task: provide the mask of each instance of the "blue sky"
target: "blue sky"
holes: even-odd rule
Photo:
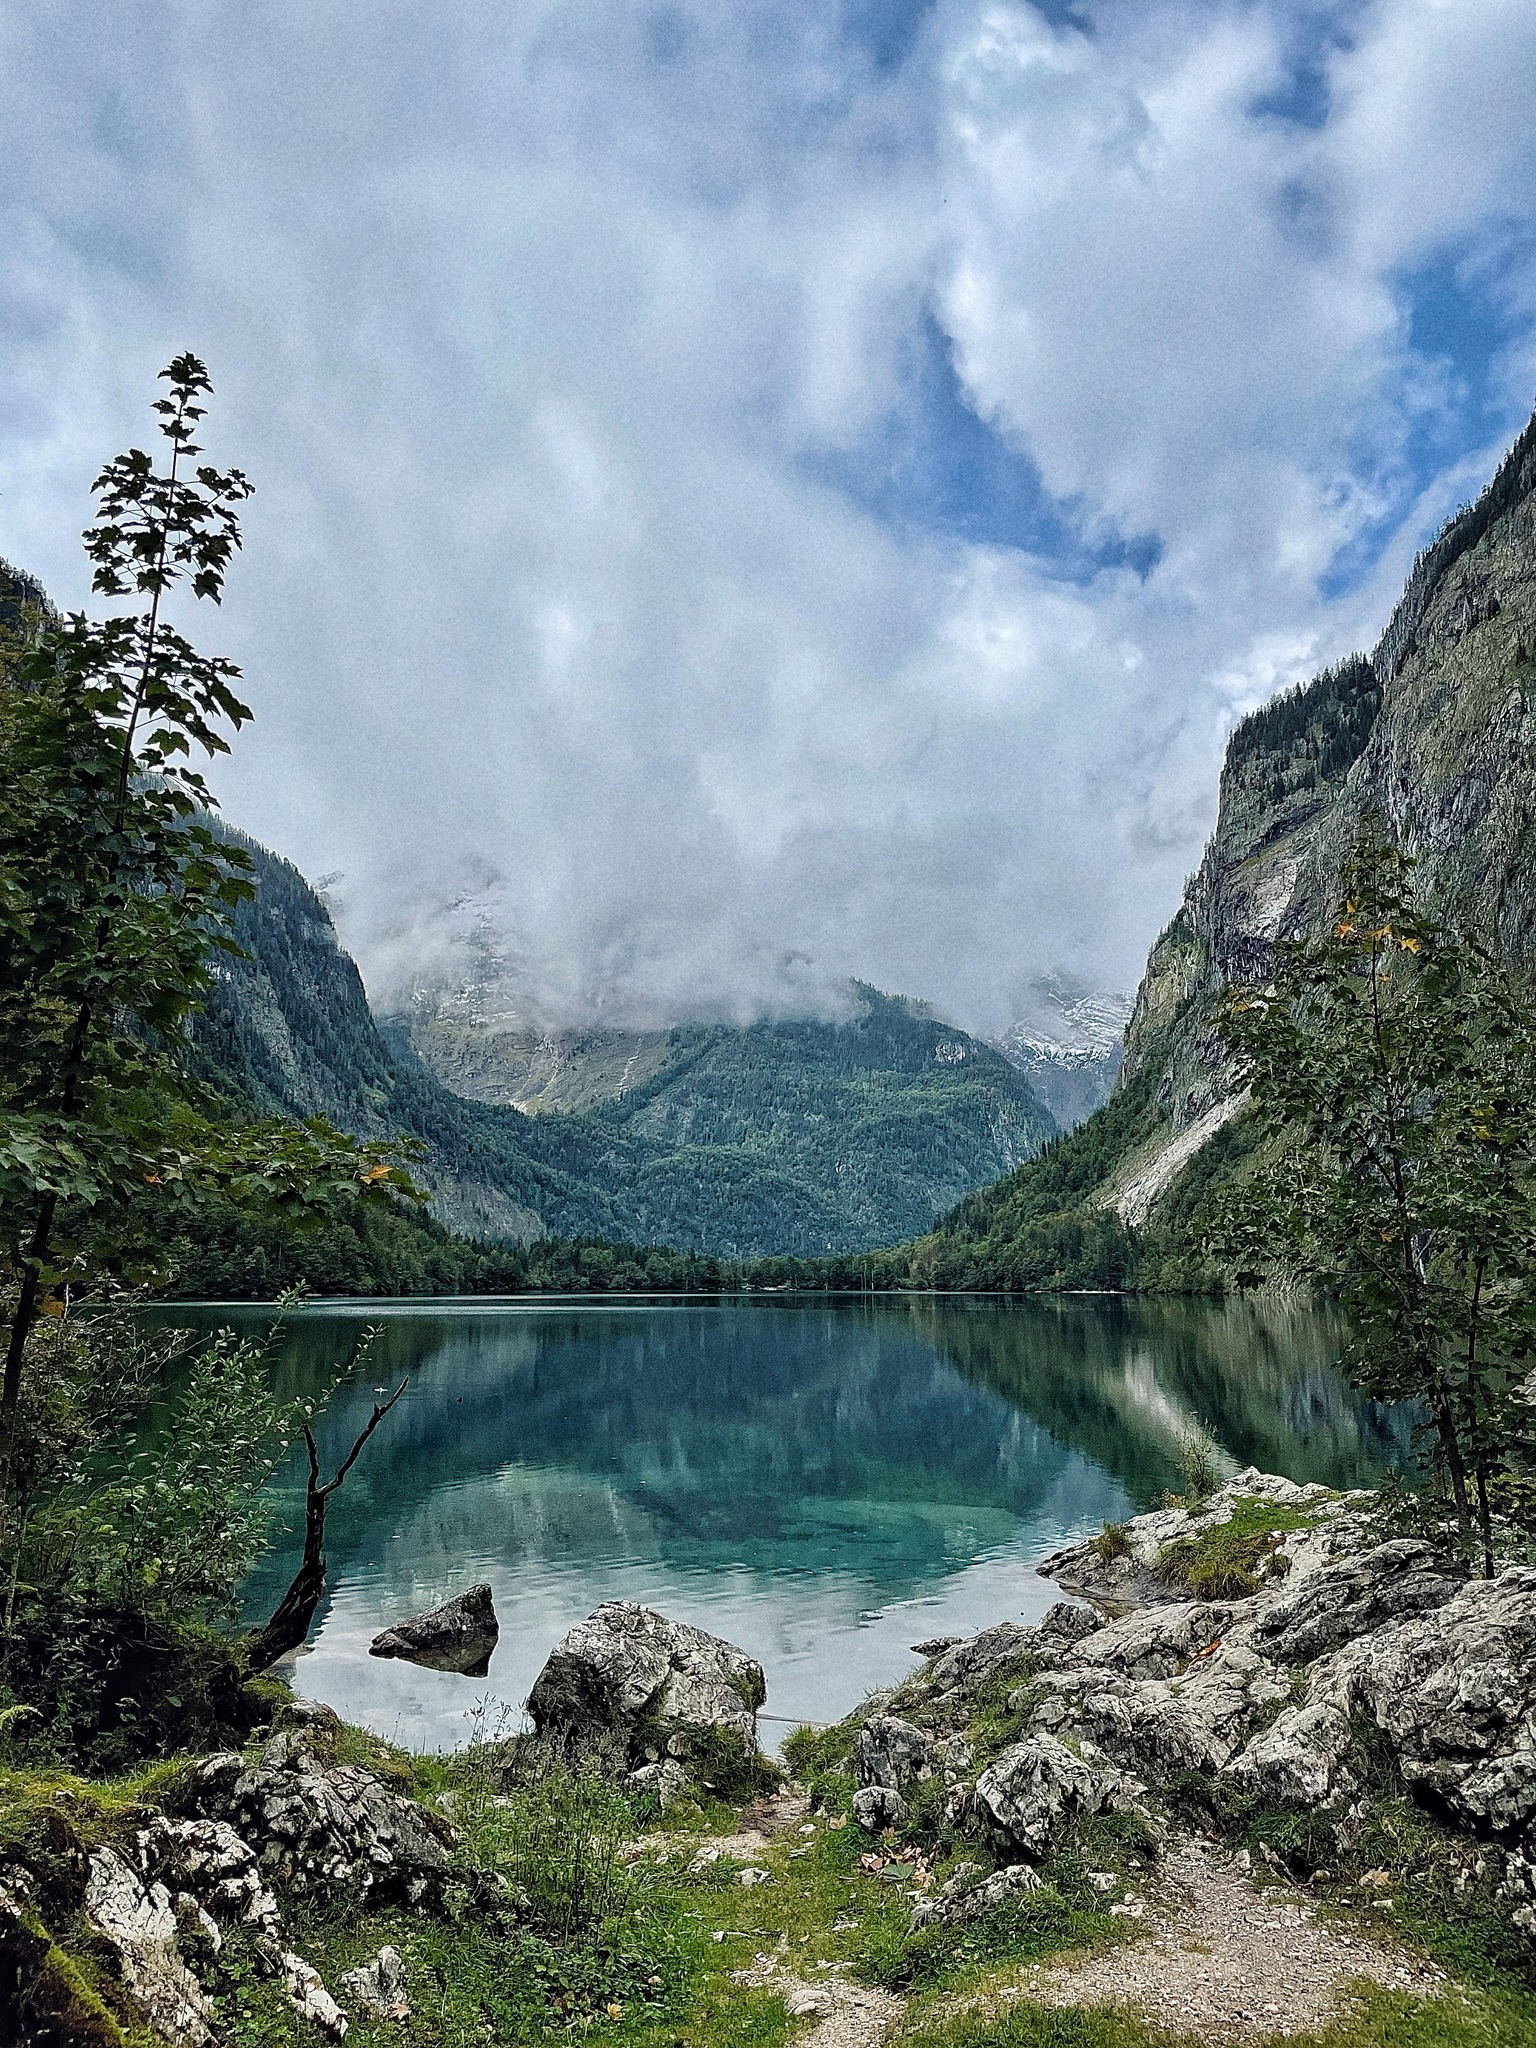
[[[509,1012],[552,1021],[653,1021],[832,1005],[849,975],[930,998],[968,1025],[1002,1029],[1044,970],[1128,986],[1210,828],[1222,740],[1241,711],[1379,633],[1416,548],[1484,481],[1536,395],[1536,8],[1524,0],[710,0],[440,0],[79,0],[67,10],[0,0],[0,550],[79,602],[86,485],[103,455],[143,433],[154,370],[185,345],[208,358],[218,389],[213,443],[259,485],[224,611],[201,636],[243,662],[258,721],[217,777],[230,815],[314,874],[337,874],[344,934],[386,1003],[425,981],[489,978]]]

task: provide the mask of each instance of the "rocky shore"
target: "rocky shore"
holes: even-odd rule
[[[1384,1812],[1418,1815],[1426,1832],[1400,1853],[1434,1869],[1445,1896],[1487,1901],[1536,1976],[1536,1569],[1473,1579],[1425,1540],[1381,1537],[1373,1500],[1247,1471],[1195,1506],[1168,1506],[1057,1554],[1041,1568],[1068,1595],[1033,1626],[1005,1620],[973,1637],[931,1645],[920,1669],[831,1730],[790,1740],[790,1790],[763,1802],[781,1774],[756,1743],[764,1672],[746,1651],[637,1605],[606,1603],[555,1646],[528,1699],[535,1731],[475,1760],[480,1833],[466,1827],[468,1767],[395,1762],[321,1708],[293,1702],[257,1745],[161,1769],[132,1799],[89,1799],[74,1780],[33,1787],[26,1825],[0,1825],[0,2015],[24,2044],[116,2047],[141,2037],[197,2048],[222,2040],[232,1944],[305,2032],[415,2041],[416,1934],[471,1920],[486,1939],[551,1941],[549,1908],[526,1887],[527,1859],[485,1853],[484,1813],[591,1781],[643,1828],[610,1885],[707,1886],[764,1886],[786,1931],[729,1983],[821,2011],[784,1949],[817,1869],[835,1869],[839,1919],[809,1923],[824,1952],[842,1943],[868,1992],[829,1991],[821,2005],[881,2031],[894,2024],[892,1988],[993,1955],[1035,1958],[1007,1995],[1048,2005],[1114,1995],[1211,2041],[1295,2030],[1324,2014],[1349,1969],[1416,1997],[1439,1996],[1446,1978],[1430,1958],[1323,1924],[1319,1909],[1353,1900],[1382,1928],[1401,1876],[1382,1849]],[[467,1605],[399,1625],[396,1655],[486,1629],[479,1588]],[[1114,1961],[1129,1936],[1165,1959],[1155,1997]],[[582,1806],[565,1846],[581,1862],[595,1836]],[[1258,1880],[1304,1887],[1280,1907],[1252,1888]],[[775,1851],[769,1836],[794,1825],[804,1842]],[[752,1938],[727,1921],[717,1943]]]

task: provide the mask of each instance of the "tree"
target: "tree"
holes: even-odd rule
[[[41,1315],[57,1309],[68,1287],[152,1270],[173,1209],[218,1189],[241,1201],[314,1211],[346,1198],[410,1187],[392,1148],[362,1147],[323,1124],[232,1126],[183,1073],[183,1024],[208,984],[211,952],[235,947],[225,925],[235,905],[251,892],[244,853],[219,838],[209,818],[212,800],[190,757],[220,754],[250,713],[235,691],[239,671],[229,661],[200,654],[166,616],[178,588],[216,605],[240,535],[238,511],[252,489],[241,472],[199,463],[198,433],[211,387],[204,366],[188,353],[160,374],[167,392],[154,403],[166,447],[160,463],[136,448],[108,463],[93,484],[98,516],[84,537],[96,594],[128,605],[105,619],[42,617],[0,677],[0,1224],[0,1249],[12,1291],[0,1397],[0,1502],[9,1478],[27,1345]]]
[[[1466,1538],[1476,1532],[1485,1571],[1493,1573],[1495,1507],[1516,1497],[1533,1463],[1533,1411],[1525,1391],[1536,1341],[1536,1026],[1513,977],[1480,945],[1436,920],[1418,905],[1412,862],[1371,825],[1341,870],[1341,905],[1322,937],[1277,946],[1272,983],[1232,990],[1220,1019],[1269,1162],[1228,1200],[1208,1244],[1250,1281],[1280,1273],[1333,1289],[1349,1312],[1354,1333],[1343,1362],[1352,1380],[1377,1398],[1423,1404],[1435,1456]]]

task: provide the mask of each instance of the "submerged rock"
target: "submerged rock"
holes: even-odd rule
[[[581,1748],[617,1738],[633,1761],[654,1760],[663,1752],[682,1759],[706,1751],[711,1740],[726,1737],[750,1754],[757,1751],[756,1714],[767,1697],[761,1664],[727,1641],[631,1602],[606,1602],[568,1632],[546,1661],[530,1692],[526,1705],[539,1733]]]
[[[434,1669],[472,1676],[485,1676],[500,1633],[489,1583],[481,1582],[437,1608],[406,1619],[375,1636],[370,1645],[370,1656],[402,1659]]]

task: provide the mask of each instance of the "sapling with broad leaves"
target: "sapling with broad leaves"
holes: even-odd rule
[[[237,667],[199,652],[167,616],[177,594],[217,605],[240,536],[239,511],[252,488],[242,473],[203,462],[198,438],[211,385],[203,365],[188,353],[162,372],[160,460],[136,448],[108,463],[94,482],[98,516],[84,537],[96,595],[122,606],[105,617],[48,618],[0,668],[0,1196],[0,1247],[10,1303],[0,1390],[0,1514],[7,1494],[28,1343],[41,1315],[61,1312],[69,1290],[154,1274],[173,1210],[211,1192],[307,1214],[346,1199],[411,1189],[394,1147],[361,1146],[322,1122],[236,1124],[185,1076],[185,1020],[204,996],[218,949],[238,951],[227,922],[251,889],[247,857],[212,828],[210,795],[192,757],[221,754],[250,713],[236,692]]]

